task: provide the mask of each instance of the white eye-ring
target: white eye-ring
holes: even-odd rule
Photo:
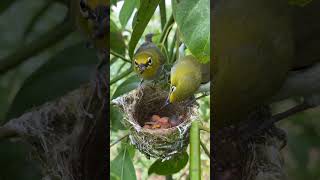
[[[136,59],[135,58],[134,62],[137,67],[138,65],[138,63]]]
[[[88,3],[84,0],[81,0],[80,3],[80,11],[81,15],[85,18],[88,18],[89,16],[89,14],[88,9],[89,11],[87,4]]]
[[[176,86],[171,86],[171,92],[174,92],[176,90]]]
[[[150,57],[148,57],[148,63],[147,61],[148,66],[152,65],[152,58]]]

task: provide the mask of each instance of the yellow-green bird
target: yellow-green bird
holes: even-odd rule
[[[97,50],[102,52],[106,52],[109,47],[109,35],[108,31],[109,25],[109,0],[79,0],[76,6],[77,7],[75,11],[77,15],[76,16],[76,22],[81,31],[85,33],[88,38],[90,42]]]
[[[156,80],[160,75],[163,70],[163,66],[165,62],[165,58],[162,53],[160,49],[152,42],[152,34],[149,34],[145,36],[145,41],[138,49],[135,54],[133,58],[133,64],[134,70],[139,76],[142,79],[141,84],[143,80]]]
[[[169,94],[168,101],[167,103],[171,103],[180,102],[186,100],[194,95],[194,94],[199,88],[202,82],[202,67],[203,65],[198,62],[194,56],[190,55],[183,57],[176,62],[171,69],[170,80],[170,90]],[[209,67],[208,65],[205,66]]]
[[[287,1],[269,0],[223,0],[216,3],[213,10],[213,21],[214,35],[215,39],[213,49],[214,58],[213,67],[214,82],[213,93],[213,104],[214,128],[218,129],[247,120],[250,114],[255,111],[257,107],[265,105],[269,99],[278,91],[285,79],[288,72],[292,65],[293,53],[293,44],[292,31],[290,17],[290,8]]]

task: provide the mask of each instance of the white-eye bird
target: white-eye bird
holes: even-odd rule
[[[109,49],[109,28],[109,0],[79,0],[77,7],[78,10],[74,10],[78,13],[76,17],[76,21],[77,25],[80,29],[87,37],[91,45],[99,51],[103,53]],[[104,54],[107,55],[109,54]]]
[[[160,77],[162,70],[163,72],[163,66],[165,62],[165,58],[162,53],[160,49],[152,42],[152,34],[149,34],[145,36],[145,41],[137,50],[134,55],[133,60],[133,64],[134,70],[142,80],[141,82],[144,80],[155,80]]]
[[[202,82],[202,64],[199,63],[194,56],[190,55],[183,57],[176,61],[176,62],[171,69],[170,80],[170,90],[169,94],[168,101],[167,103],[171,103],[180,102],[186,100],[194,95],[195,93],[199,88]],[[209,67],[208,64],[207,67]]]

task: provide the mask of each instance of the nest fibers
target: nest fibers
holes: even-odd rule
[[[145,86],[134,90],[127,94],[112,101],[112,103],[118,106],[125,113],[122,122],[130,131],[130,138],[131,142],[137,149],[148,157],[160,158],[163,160],[167,160],[174,156],[174,155],[185,151],[189,141],[189,129],[192,121],[197,119],[197,108],[195,105],[187,106],[183,103],[171,104],[161,109],[165,102],[168,96],[168,93],[160,88],[149,86]],[[142,128],[145,122],[147,122],[153,114],[157,114],[161,116],[172,117],[183,117],[181,120],[179,125],[166,129],[150,129]]]

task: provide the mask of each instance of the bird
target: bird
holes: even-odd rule
[[[141,83],[139,84],[142,84],[144,80],[152,81],[153,80],[157,80],[160,76],[163,71],[163,66],[166,60],[163,54],[159,48],[158,49],[157,45],[152,42],[152,38],[153,34],[147,34],[145,37],[145,42],[138,48],[133,57],[132,63],[133,63],[134,70],[141,79]]]
[[[212,91],[213,123],[214,129],[218,130],[231,125],[236,125],[248,119],[253,111],[257,108],[265,105],[266,101],[279,90],[286,77],[288,72],[292,66],[293,52],[293,37],[289,5],[286,1],[270,0],[245,0],[241,1],[235,0],[222,0],[216,2],[213,8],[212,21],[213,33],[214,39],[212,63],[213,69],[212,77],[214,86]]]
[[[99,97],[102,97],[102,92],[100,92],[100,88],[102,85],[107,86],[108,83],[107,80],[102,73],[103,68],[107,66],[109,55],[109,41],[110,37],[109,32],[110,25],[109,20],[109,0],[80,0],[76,1],[71,1],[71,3],[76,2],[75,9],[72,9],[71,12],[75,11],[75,18],[75,22],[78,28],[87,38],[87,47],[92,47],[96,49],[97,54],[99,61],[96,68],[96,83],[95,83],[97,91]]]
[[[76,23],[80,30],[81,31],[87,36],[90,43],[93,47],[100,51],[105,51],[110,48],[109,47],[109,32],[108,34],[109,26],[109,0],[80,0],[77,4],[77,9],[79,10],[76,10],[77,14]]]
[[[170,74],[170,88],[168,98],[166,104],[170,104],[183,101],[193,97],[195,93],[199,88],[202,82],[202,74],[201,69],[202,65],[199,63],[195,57],[191,55],[188,55],[183,57],[176,61],[176,63],[172,66]]]

